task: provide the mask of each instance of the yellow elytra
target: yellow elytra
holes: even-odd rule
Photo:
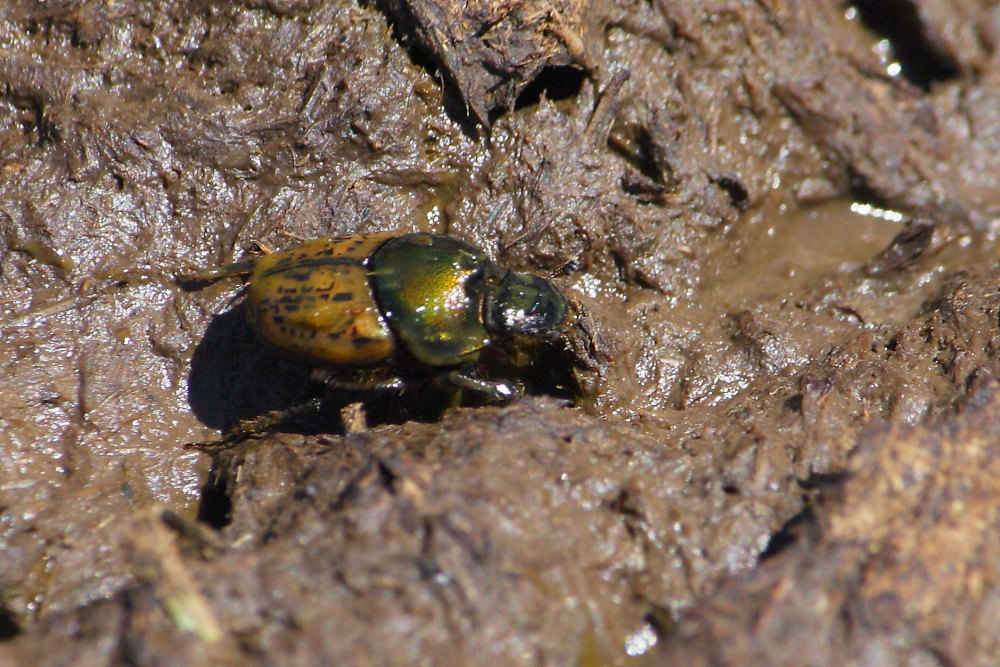
[[[395,339],[373,296],[366,261],[375,249],[395,234],[387,232],[338,238],[322,238],[309,241],[294,249],[274,253],[260,257],[253,269],[246,303],[251,324],[262,339],[279,349],[315,363],[334,365],[374,365],[390,358],[396,350]]]

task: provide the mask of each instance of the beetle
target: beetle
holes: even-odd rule
[[[383,232],[310,240],[298,247],[199,272],[198,279],[209,280],[248,273],[250,277],[245,303],[248,319],[258,338],[277,352],[310,364],[329,387],[359,390],[404,390],[423,381],[472,392],[492,403],[505,403],[524,393],[517,375],[537,361],[540,349],[562,341],[564,350],[575,347],[569,339],[579,328],[580,308],[570,302],[548,279],[504,269],[488,258],[484,251],[460,239],[441,234]],[[512,377],[488,377],[488,370],[495,368]],[[255,432],[262,425],[249,425]]]

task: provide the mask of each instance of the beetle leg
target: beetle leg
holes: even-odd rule
[[[361,376],[354,380],[344,378],[324,369],[314,369],[311,376],[311,380],[320,384],[327,389],[354,392],[393,392],[402,390],[406,384],[402,378],[391,376],[376,377],[372,375],[367,377]]]
[[[194,279],[202,281],[212,281],[231,276],[240,275],[244,275],[252,272],[257,262],[256,258],[243,261],[205,269],[200,269],[194,273]]]
[[[189,288],[196,288],[205,284],[227,277],[248,274],[252,272],[257,262],[257,257],[242,261],[211,268],[204,268],[191,271],[185,270],[178,273],[175,278],[180,285]]]
[[[354,392],[390,392],[399,391],[404,388],[404,381],[398,377],[385,380],[376,381],[371,383],[355,382],[332,377],[323,382],[325,387],[331,389]]]
[[[486,396],[491,402],[506,403],[522,395],[523,391],[519,386],[508,382],[488,380],[469,375],[459,370],[453,370],[438,377],[439,381],[460,389],[470,390]]]
[[[253,418],[240,421],[238,425],[229,430],[221,439],[215,442],[186,443],[183,448],[214,452],[232,448],[246,440],[262,437],[302,415],[320,410],[322,401],[321,397],[316,397],[297,405],[292,406],[283,410],[275,410]]]
[[[274,253],[276,251],[259,240],[253,241],[254,249],[250,257],[241,261],[210,268],[198,269],[191,277],[185,276],[185,280],[196,282],[209,282],[236,275],[245,275],[251,273],[262,256]]]

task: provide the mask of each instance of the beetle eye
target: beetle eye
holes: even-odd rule
[[[569,308],[567,301],[560,292],[545,279],[528,274],[521,274],[508,271],[497,286],[489,320],[498,333],[509,336],[524,335],[553,339],[557,337],[568,316]]]

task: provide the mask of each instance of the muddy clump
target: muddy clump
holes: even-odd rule
[[[987,664],[996,653],[992,521],[1000,310],[996,225],[999,208],[998,18],[990,4],[966,1],[785,5],[754,2],[410,2],[38,3],[17,0],[0,15],[0,530],[0,658],[20,663],[623,664],[631,660],[725,664],[912,660],[946,664]],[[439,398],[405,412],[391,398],[332,392],[314,418],[211,455],[182,448],[313,396],[309,368],[261,347],[246,323],[237,279],[190,290],[177,276],[306,238],[388,230],[449,233],[474,243],[505,267],[549,277],[591,314],[592,367],[578,373],[583,395],[575,404],[545,391],[506,406],[452,406]]]

